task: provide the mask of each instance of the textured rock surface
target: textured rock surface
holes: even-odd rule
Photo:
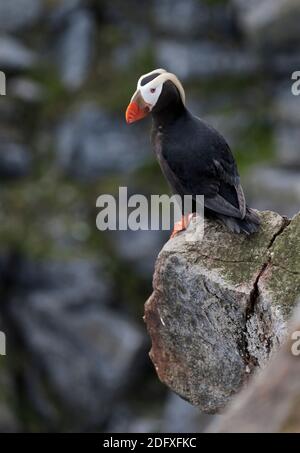
[[[70,90],[77,89],[83,85],[88,75],[92,59],[94,35],[95,33],[93,16],[87,11],[79,9],[66,15],[66,17],[61,17],[60,25],[63,31],[58,40],[57,47],[57,63],[62,80],[66,88]]]
[[[268,433],[289,432],[300,433],[300,409],[299,405],[300,397],[300,382],[299,378],[300,370],[300,347],[299,343],[300,321],[300,306],[298,306],[290,326],[290,334],[287,341],[278,354],[272,359],[270,364],[256,377],[252,384],[235,399],[229,409],[224,416],[215,420],[213,424],[209,427],[209,432],[235,432]]]
[[[276,350],[286,334],[286,321],[300,291],[300,266],[299,215],[290,222],[273,212],[261,212],[262,226],[259,233],[250,237],[232,235],[215,222],[205,221],[205,232],[203,241],[189,242],[185,240],[186,233],[182,233],[166,244],[159,256],[154,277],[154,292],[145,305],[145,319],[152,341],[152,347],[150,355],[160,379],[177,393],[205,412],[213,413],[226,405],[231,396],[239,390],[254,370],[265,364],[272,352]]]

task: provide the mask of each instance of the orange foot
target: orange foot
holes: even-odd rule
[[[175,223],[173,231],[170,237],[171,238],[175,237],[178,233],[187,229],[192,218],[195,214],[193,213],[191,213],[184,216],[182,216],[181,220]]]

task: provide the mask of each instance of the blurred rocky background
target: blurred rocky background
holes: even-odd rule
[[[300,3],[295,0],[114,0],[0,0],[0,68],[7,76],[7,96],[0,96],[0,292],[0,328],[7,336],[7,356],[0,356],[0,431],[42,431],[187,432],[204,430],[210,419],[166,389],[158,380],[148,357],[149,342],[142,319],[144,302],[150,293],[154,261],[167,236],[166,232],[99,232],[96,228],[96,198],[103,193],[118,195],[118,186],[127,186],[130,193],[159,194],[168,190],[151,152],[148,138],[150,125],[147,121],[128,127],[124,124],[124,111],[140,75],[157,67],[164,67],[178,75],[184,83],[189,108],[221,131],[230,143],[238,162],[247,195],[253,207],[275,210],[290,217],[300,210],[300,97],[292,95],[292,73],[300,69]]]

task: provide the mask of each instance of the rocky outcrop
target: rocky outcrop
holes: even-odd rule
[[[209,426],[209,432],[233,432],[270,433],[287,432],[299,433],[300,429],[300,411],[299,407],[300,391],[300,382],[299,378],[300,368],[300,306],[298,306],[293,317],[290,327],[288,339],[278,354],[272,359],[270,363],[254,380],[252,384],[237,397],[222,418],[218,418],[213,424]]]
[[[158,257],[154,278],[154,292],[145,305],[145,320],[153,343],[150,355],[160,379],[182,397],[206,412],[213,413],[224,407],[230,399],[248,380],[255,371],[266,364],[273,352],[277,350],[286,335],[286,324],[297,297],[300,293],[300,240],[299,236],[300,214],[290,221],[273,212],[261,212],[262,223],[260,232],[250,237],[232,234],[215,222],[206,220],[204,238],[200,241],[186,241],[186,233],[182,233],[167,243]],[[194,222],[188,229],[197,228]]]

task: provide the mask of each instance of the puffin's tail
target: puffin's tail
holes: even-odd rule
[[[255,211],[248,207],[247,206],[246,215],[244,219],[240,219],[232,217],[228,217],[223,215],[218,215],[219,219],[224,223],[231,232],[238,233],[244,233],[248,235],[251,234],[256,233],[259,229],[261,221],[258,215]]]

